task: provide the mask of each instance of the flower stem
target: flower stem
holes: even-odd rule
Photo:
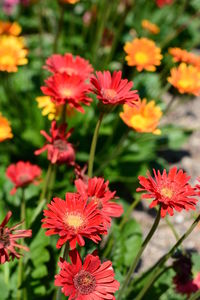
[[[58,45],[59,39],[62,29],[64,21],[64,6],[61,4],[59,4],[60,12],[58,23],[57,30],[55,36],[53,47],[53,52],[56,53],[58,49]]]
[[[197,292],[192,295],[189,299],[190,300],[196,300],[200,299],[200,290],[197,291]]]
[[[93,172],[93,168],[95,153],[97,141],[99,133],[99,131],[104,114],[102,112],[99,117],[98,121],[96,125],[93,137],[91,145],[89,158],[88,167],[88,176],[91,177],[92,177]]]
[[[194,229],[196,227],[200,220],[200,214],[195,220],[187,231],[182,236],[170,250],[169,252],[159,259],[159,261],[151,268],[152,270],[154,269],[150,278],[149,277],[149,281],[146,282],[145,285],[135,300],[141,300],[151,286],[155,281],[162,268],[165,263],[171,256],[174,252],[182,243],[190,234]]]
[[[159,210],[157,213],[157,215],[153,225],[147,236],[142,244],[142,245],[139,251],[130,268],[123,284],[121,289],[119,293],[118,300],[122,299],[122,297],[127,286],[128,285],[132,275],[134,272],[143,253],[149,241],[150,241],[158,226],[160,221],[160,214],[161,206]]]
[[[53,166],[50,162],[48,168],[46,175],[45,180],[41,194],[40,198],[39,203],[44,199],[46,199],[49,188],[49,182],[50,184],[51,175],[53,170]]]
[[[68,241],[65,245],[63,256],[63,258],[66,262],[67,261],[69,253],[69,243]],[[62,297],[61,288],[60,286],[57,290],[56,299],[57,300],[61,300]]]
[[[23,294],[25,293],[26,294],[25,288],[23,289],[21,289],[21,286],[23,282],[24,270],[23,258],[21,257],[18,262],[18,285],[17,296],[17,300],[21,300],[25,298],[24,297]],[[26,212],[25,195],[25,191],[26,190],[22,189],[21,207],[20,218],[21,222],[24,221],[23,228],[26,228]],[[21,243],[23,243],[23,240],[21,240]]]

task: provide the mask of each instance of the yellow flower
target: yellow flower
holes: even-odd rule
[[[41,97],[37,97],[36,100],[38,102],[38,106],[41,110],[42,108],[42,115],[44,116],[48,116],[49,121],[50,120],[59,119],[60,115],[61,117],[62,109],[63,105],[58,106],[54,105],[56,104],[52,102],[50,97],[48,96],[39,96]],[[68,117],[72,116],[74,114],[74,110],[71,107],[67,106],[66,112]]]
[[[172,76],[168,77],[168,81],[176,88],[177,88],[179,92],[183,94],[184,93],[192,94],[197,96],[200,95],[200,71],[197,67],[190,65],[186,65],[185,63],[181,63],[176,69],[176,67],[171,69],[171,75]]]
[[[50,120],[57,119],[58,117],[57,108],[56,110],[56,105],[52,102],[50,97],[48,96],[40,96],[42,97],[37,97],[36,100],[38,102],[38,106],[41,110],[42,108],[42,115],[44,116],[48,116],[49,121]]]
[[[162,111],[161,111],[160,107],[155,105],[155,101],[153,100],[147,103],[146,99],[142,99],[144,100],[140,101],[139,105],[135,107],[131,107],[127,105],[128,104],[123,105],[123,112],[120,113],[120,116],[124,123],[135,130],[135,131],[143,133],[152,133],[157,135],[161,134],[161,130],[157,128],[159,122],[162,115]]]
[[[124,47],[124,49],[127,55],[126,58],[127,64],[130,66],[136,66],[136,67],[138,71],[142,71],[144,69],[148,71],[155,71],[156,69],[155,65],[156,66],[160,65],[162,57],[160,48],[155,45],[154,41],[151,40],[146,38],[136,38],[131,41],[133,42],[127,42]]]
[[[142,27],[147,30],[151,33],[156,35],[157,34],[161,31],[160,30],[158,26],[156,24],[152,23],[149,21],[145,19],[143,20],[142,21]]]
[[[0,37],[0,71],[15,72],[18,70],[17,66],[22,65],[24,65],[28,63],[26,56],[28,52],[27,49],[24,49],[24,40],[22,37],[18,37],[9,35],[3,35],[1,36]]]
[[[9,22],[5,22],[0,20],[0,35],[4,35],[2,34],[9,35],[17,36],[21,33],[21,29],[22,30],[20,25],[16,22],[13,23]]]
[[[0,142],[3,142],[4,140],[12,138],[13,136],[9,121],[8,121],[5,117],[4,118],[0,112]]]

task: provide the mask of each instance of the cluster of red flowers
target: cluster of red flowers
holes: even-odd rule
[[[76,297],[85,295],[92,297],[98,296],[102,299],[114,299],[113,293],[119,288],[119,284],[114,278],[114,273],[112,269],[111,261],[101,264],[98,256],[93,254],[86,257],[83,266],[79,254],[75,249],[77,244],[84,247],[85,243],[84,238],[89,239],[96,243],[100,243],[102,234],[107,234],[108,229],[111,225],[111,217],[120,217],[124,210],[121,205],[113,201],[115,197],[115,192],[111,192],[108,186],[109,182],[105,182],[103,178],[93,178],[89,178],[87,182],[80,179],[76,179],[75,184],[77,191],[76,193],[66,193],[65,200],[58,198],[54,198],[52,202],[48,205],[48,209],[44,211],[44,217],[42,227],[48,229],[45,235],[58,235],[59,237],[57,244],[57,248],[61,248],[68,241],[72,250],[71,255],[72,266],[65,261],[61,261],[60,265],[61,269],[60,273],[56,277],[55,285],[62,286],[62,292],[71,299],[76,299]]]

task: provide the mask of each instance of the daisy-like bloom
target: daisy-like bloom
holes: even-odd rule
[[[89,105],[90,104],[92,100],[87,95],[89,92],[89,84],[85,83],[81,78],[79,75],[69,75],[66,73],[55,73],[54,75],[50,77],[45,81],[46,85],[46,86],[41,87],[42,92],[46,95],[51,97],[51,101],[52,101],[57,105],[61,105],[66,103],[73,107],[79,111],[84,113],[84,109],[81,106],[81,104]]]
[[[157,34],[160,32],[160,28],[155,24],[145,19],[143,20],[142,21],[142,28],[146,29],[147,30],[151,33],[156,35]]]
[[[24,40],[22,37],[18,37],[9,35],[4,35],[0,36],[0,71],[15,72],[17,72],[18,68],[18,66],[27,64],[28,62],[26,56],[28,52],[24,47]]]
[[[169,53],[173,56],[173,60],[176,62],[184,62],[188,64],[191,64],[195,66],[200,66],[200,56],[198,56],[193,53],[189,52],[186,50],[176,47],[172,48],[169,48]]]
[[[156,0],[156,2],[157,6],[161,8],[162,7],[166,5],[168,5],[172,4],[174,0]]]
[[[46,60],[46,66],[44,67],[48,70],[53,73],[66,73],[70,76],[73,75],[77,75],[81,77],[83,81],[89,78],[90,77],[92,72],[93,72],[93,67],[88,63],[90,62],[86,60],[79,56],[72,57],[74,56],[70,53],[66,53],[64,56],[57,54],[55,54],[50,57]]]
[[[4,118],[0,112],[0,142],[2,142],[7,139],[11,139],[13,136],[11,127],[9,122],[5,117]]]
[[[56,120],[52,121],[51,126],[50,132],[51,136],[47,134],[43,129],[40,133],[46,138],[47,142],[41,149],[35,151],[35,155],[40,155],[42,152],[47,151],[47,156],[48,160],[50,160],[52,164],[63,164],[74,165],[75,157],[75,152],[74,148],[72,144],[68,142],[68,138],[70,137],[73,130],[72,128],[70,131],[66,132],[67,126],[67,124],[61,124],[58,128],[55,121]]]
[[[123,108],[123,112],[120,113],[120,116],[124,123],[138,132],[147,133],[159,134],[162,132],[157,127],[159,123],[161,116],[162,116],[162,112],[159,106],[156,106],[154,99],[147,103],[145,98],[143,99],[138,106],[134,107],[130,107],[129,105],[124,105]]]
[[[46,218],[42,219],[43,224],[42,225],[43,228],[47,228],[46,235],[53,235],[57,234],[60,238],[58,240],[56,247],[59,248],[69,240],[70,248],[72,249],[76,248],[76,242],[81,246],[85,245],[84,237],[90,239],[97,244],[101,239],[99,235],[107,233],[106,229],[102,225],[102,217],[98,209],[96,204],[92,202],[88,204],[86,199],[77,194],[73,193],[66,193],[65,200],[58,198],[54,198],[48,206],[48,210],[44,210],[44,215]]]
[[[146,38],[135,38],[130,42],[126,42],[124,49],[127,55],[125,59],[126,59],[128,65],[131,66],[135,66],[140,73],[143,70],[152,71],[152,72],[156,70],[156,66],[158,66],[161,64],[161,60],[163,56],[161,54],[161,50],[158,46],[157,48],[154,41]]]
[[[26,250],[24,251],[29,251],[29,248],[28,248],[20,243],[18,245],[17,240],[21,238],[31,237],[32,235],[32,230],[21,230],[17,229],[21,224],[22,223],[17,224],[14,226],[10,228],[6,226],[10,219],[12,215],[12,211],[9,211],[3,221],[0,225],[0,264],[4,264],[6,261],[10,261],[10,257],[12,260],[16,257],[18,260],[22,254],[18,253],[15,248]]]
[[[97,72],[96,71],[96,76],[92,76],[91,81],[92,86],[91,90],[96,94],[99,101],[103,103],[105,105],[109,105],[113,106],[127,103],[131,106],[135,106],[135,105],[138,101],[139,97],[136,90],[130,90],[133,86],[133,82],[128,82],[128,80],[126,79],[122,79],[122,72],[120,71],[116,71],[111,75],[110,71],[99,72],[101,71]]]
[[[48,116],[48,118],[50,121],[59,119],[62,113],[63,106],[56,106],[55,103],[52,102],[50,97],[48,96],[41,96],[36,98],[37,104],[38,102],[38,106],[42,111],[42,115],[44,116]],[[66,108],[66,113],[67,117],[70,117],[74,115],[75,113],[74,109],[68,106]]]
[[[110,226],[111,222],[111,217],[120,217],[123,213],[123,207],[117,203],[114,202],[115,195],[116,191],[112,192],[108,189],[109,181],[105,182],[103,178],[99,178],[95,177],[93,178],[89,178],[87,183],[80,179],[76,180],[75,181],[75,185],[78,193],[87,199],[88,203],[92,202],[96,204],[102,215],[103,221],[105,225],[106,226]]]
[[[59,263],[59,267],[61,268],[60,273],[55,276],[55,285],[62,287],[61,291],[65,296],[69,296],[68,300],[73,300],[77,299],[82,300],[115,300],[114,293],[119,289],[120,283],[113,277],[115,276],[111,261],[107,261],[103,263],[101,263],[100,259],[95,253],[86,255],[84,262],[82,262],[81,258],[77,250],[74,250],[69,253],[71,264],[61,259]]]
[[[16,22],[13,23],[9,22],[5,22],[0,20],[0,35],[4,35],[2,34],[9,35],[17,36],[21,33],[22,29],[20,25]]]
[[[176,166],[170,169],[168,175],[165,169],[162,174],[158,171],[153,170],[155,179],[152,177],[148,171],[147,177],[139,176],[139,182],[142,187],[137,189],[137,192],[147,192],[141,196],[144,199],[154,199],[150,205],[150,209],[160,204],[161,208],[161,217],[165,217],[167,213],[172,216],[175,210],[179,212],[184,209],[188,211],[189,209],[195,210],[196,208],[197,199],[195,198],[196,194],[195,190],[188,182],[190,178],[181,168],[178,172]]]
[[[192,94],[196,96],[200,95],[200,71],[197,67],[190,65],[186,65],[185,63],[181,63],[176,69],[176,67],[171,69],[171,73],[169,78],[168,76],[168,82],[170,82],[174,87],[178,89],[178,90],[181,94],[185,93]]]
[[[40,182],[39,176],[40,178],[41,174],[41,169],[36,165],[34,165],[29,162],[26,162],[20,161],[15,164],[12,164],[7,168],[6,173],[7,176],[15,186],[14,187],[11,191],[11,195],[15,194],[18,187],[19,188],[23,188],[27,186],[32,183],[36,185]]]

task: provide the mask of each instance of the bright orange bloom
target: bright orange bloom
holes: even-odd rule
[[[0,35],[4,34],[9,35],[17,36],[21,33],[21,29],[22,30],[20,25],[16,22],[13,23],[9,22],[0,21]]]
[[[183,62],[197,66],[200,66],[200,56],[198,56],[193,53],[189,52],[186,50],[176,47],[174,48],[169,48],[169,53],[173,56],[173,60],[176,62]]]
[[[24,65],[28,63],[26,56],[28,52],[27,49],[24,49],[24,39],[21,37],[3,35],[1,36],[0,37],[0,71],[15,72],[17,72],[18,68],[16,68],[20,65]]]
[[[145,38],[135,38],[131,42],[127,42],[124,47],[124,49],[127,55],[125,59],[126,59],[128,65],[131,66],[135,66],[139,72],[143,70],[144,69],[148,71],[155,71],[156,69],[155,65],[156,66],[160,65],[162,57],[160,48],[156,46],[155,42],[149,39]]]
[[[155,105],[155,101],[153,100],[147,103],[145,98],[143,99],[138,106],[133,107],[129,107],[131,106],[124,104],[123,109],[124,111],[120,113],[121,120],[122,119],[125,123],[125,124],[134,129],[135,131],[144,133],[148,133],[159,134],[161,133],[160,129],[157,129],[158,124],[162,115],[162,111],[161,111],[160,107]]]
[[[155,24],[145,19],[143,20],[142,21],[142,28],[146,29],[147,30],[151,33],[156,35],[156,33],[157,35],[160,31],[159,27]]]
[[[171,69],[171,75],[172,76],[168,77],[168,80],[174,87],[178,89],[178,90],[181,94],[185,93],[192,94],[197,96],[200,95],[200,72],[197,67],[190,65],[187,66],[185,63],[181,63],[176,69],[176,67]]]
[[[4,118],[0,112],[0,142],[3,142],[4,140],[12,138],[13,136],[10,125],[9,121],[5,118],[5,116]]]
[[[59,0],[60,3],[73,4],[74,4],[80,1],[81,0]]]

